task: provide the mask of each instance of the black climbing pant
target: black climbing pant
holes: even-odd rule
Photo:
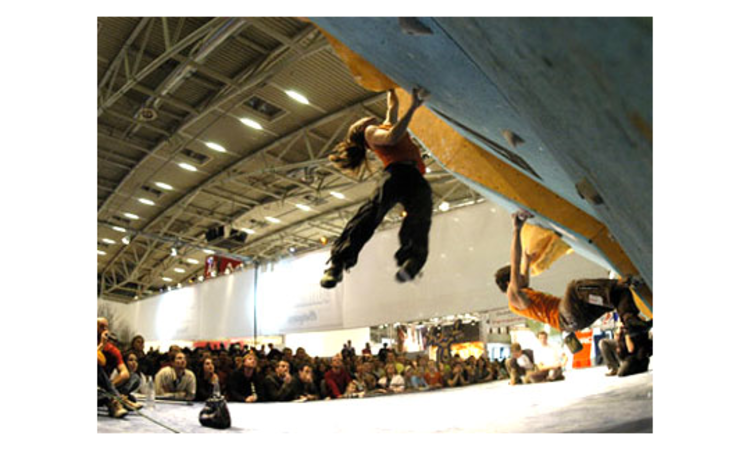
[[[414,274],[418,273],[426,261],[428,253],[428,236],[431,224],[432,206],[432,192],[429,184],[413,164],[405,163],[392,163],[384,171],[384,177],[371,197],[347,224],[341,235],[333,244],[330,261],[334,265],[344,268],[349,268],[355,266],[360,251],[373,234],[391,208],[401,202],[407,214],[402,223],[399,233],[400,247],[395,255],[399,267],[409,258],[415,259]]]

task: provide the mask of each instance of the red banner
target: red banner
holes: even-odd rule
[[[591,367],[592,363],[591,358],[591,352],[593,340],[593,331],[589,330],[584,332],[578,331],[575,334],[583,346],[582,350],[575,354],[574,353],[573,368],[580,368]]]

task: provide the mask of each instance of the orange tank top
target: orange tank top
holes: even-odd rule
[[[406,132],[403,137],[393,146],[373,146],[368,143],[368,147],[375,153],[386,167],[393,163],[407,161],[413,161],[417,164],[417,168],[421,174],[425,174],[425,166],[418,147],[414,143]],[[389,124],[384,124],[377,127],[385,130],[389,130],[394,126]]]
[[[552,295],[526,288],[520,289],[526,296],[530,300],[531,304],[524,310],[519,310],[515,308],[509,303],[510,310],[514,313],[528,318],[534,320],[548,324],[555,329],[560,330],[559,310],[559,306],[561,299]]]

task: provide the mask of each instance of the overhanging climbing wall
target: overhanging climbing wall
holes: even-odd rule
[[[315,18],[311,20],[405,89],[419,84],[432,92],[428,109],[466,138],[555,195],[579,212],[583,221],[596,221],[606,226],[608,236],[625,254],[648,284],[652,285],[652,155],[651,134],[652,112],[652,36],[650,19],[606,18],[556,19],[476,18],[419,18],[420,22],[432,31],[426,35],[410,35],[403,32],[396,18]],[[470,184],[476,182],[471,175],[464,174]],[[582,232],[583,240],[593,238]]]

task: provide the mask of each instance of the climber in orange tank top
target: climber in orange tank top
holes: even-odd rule
[[[572,347],[577,341],[573,332],[589,327],[595,321],[605,313],[616,310],[633,343],[641,348],[640,357],[647,359],[652,355],[648,331],[652,324],[641,319],[629,287],[635,280],[588,279],[574,280],[570,282],[562,298],[532,289],[529,285],[530,281],[530,263],[536,255],[523,252],[521,241],[521,233],[524,223],[532,216],[524,210],[513,214],[513,233],[511,247],[510,265],[499,269],[495,275],[495,281],[501,291],[507,294],[510,310],[516,314],[547,324],[558,330],[571,333],[566,339],[566,344]]]
[[[429,184],[423,176],[425,168],[419,149],[412,141],[407,131],[412,116],[428,97],[428,93],[421,88],[413,89],[411,106],[402,118],[398,119],[398,98],[394,90],[388,90],[386,118],[381,125],[375,117],[364,117],[350,126],[345,140],[338,144],[329,158],[338,169],[357,174],[366,164],[366,153],[368,148],[377,155],[384,165],[383,177],[372,196],[357,212],[334,243],[331,250],[330,265],[325,271],[320,283],[323,288],[331,289],[343,280],[343,271],[356,265],[359,253],[391,208],[397,203],[402,203],[406,213],[399,232],[400,247],[394,256],[399,267],[395,278],[400,282],[409,281],[416,277],[426,262],[428,251],[428,235],[431,224],[432,206],[432,192]]]

